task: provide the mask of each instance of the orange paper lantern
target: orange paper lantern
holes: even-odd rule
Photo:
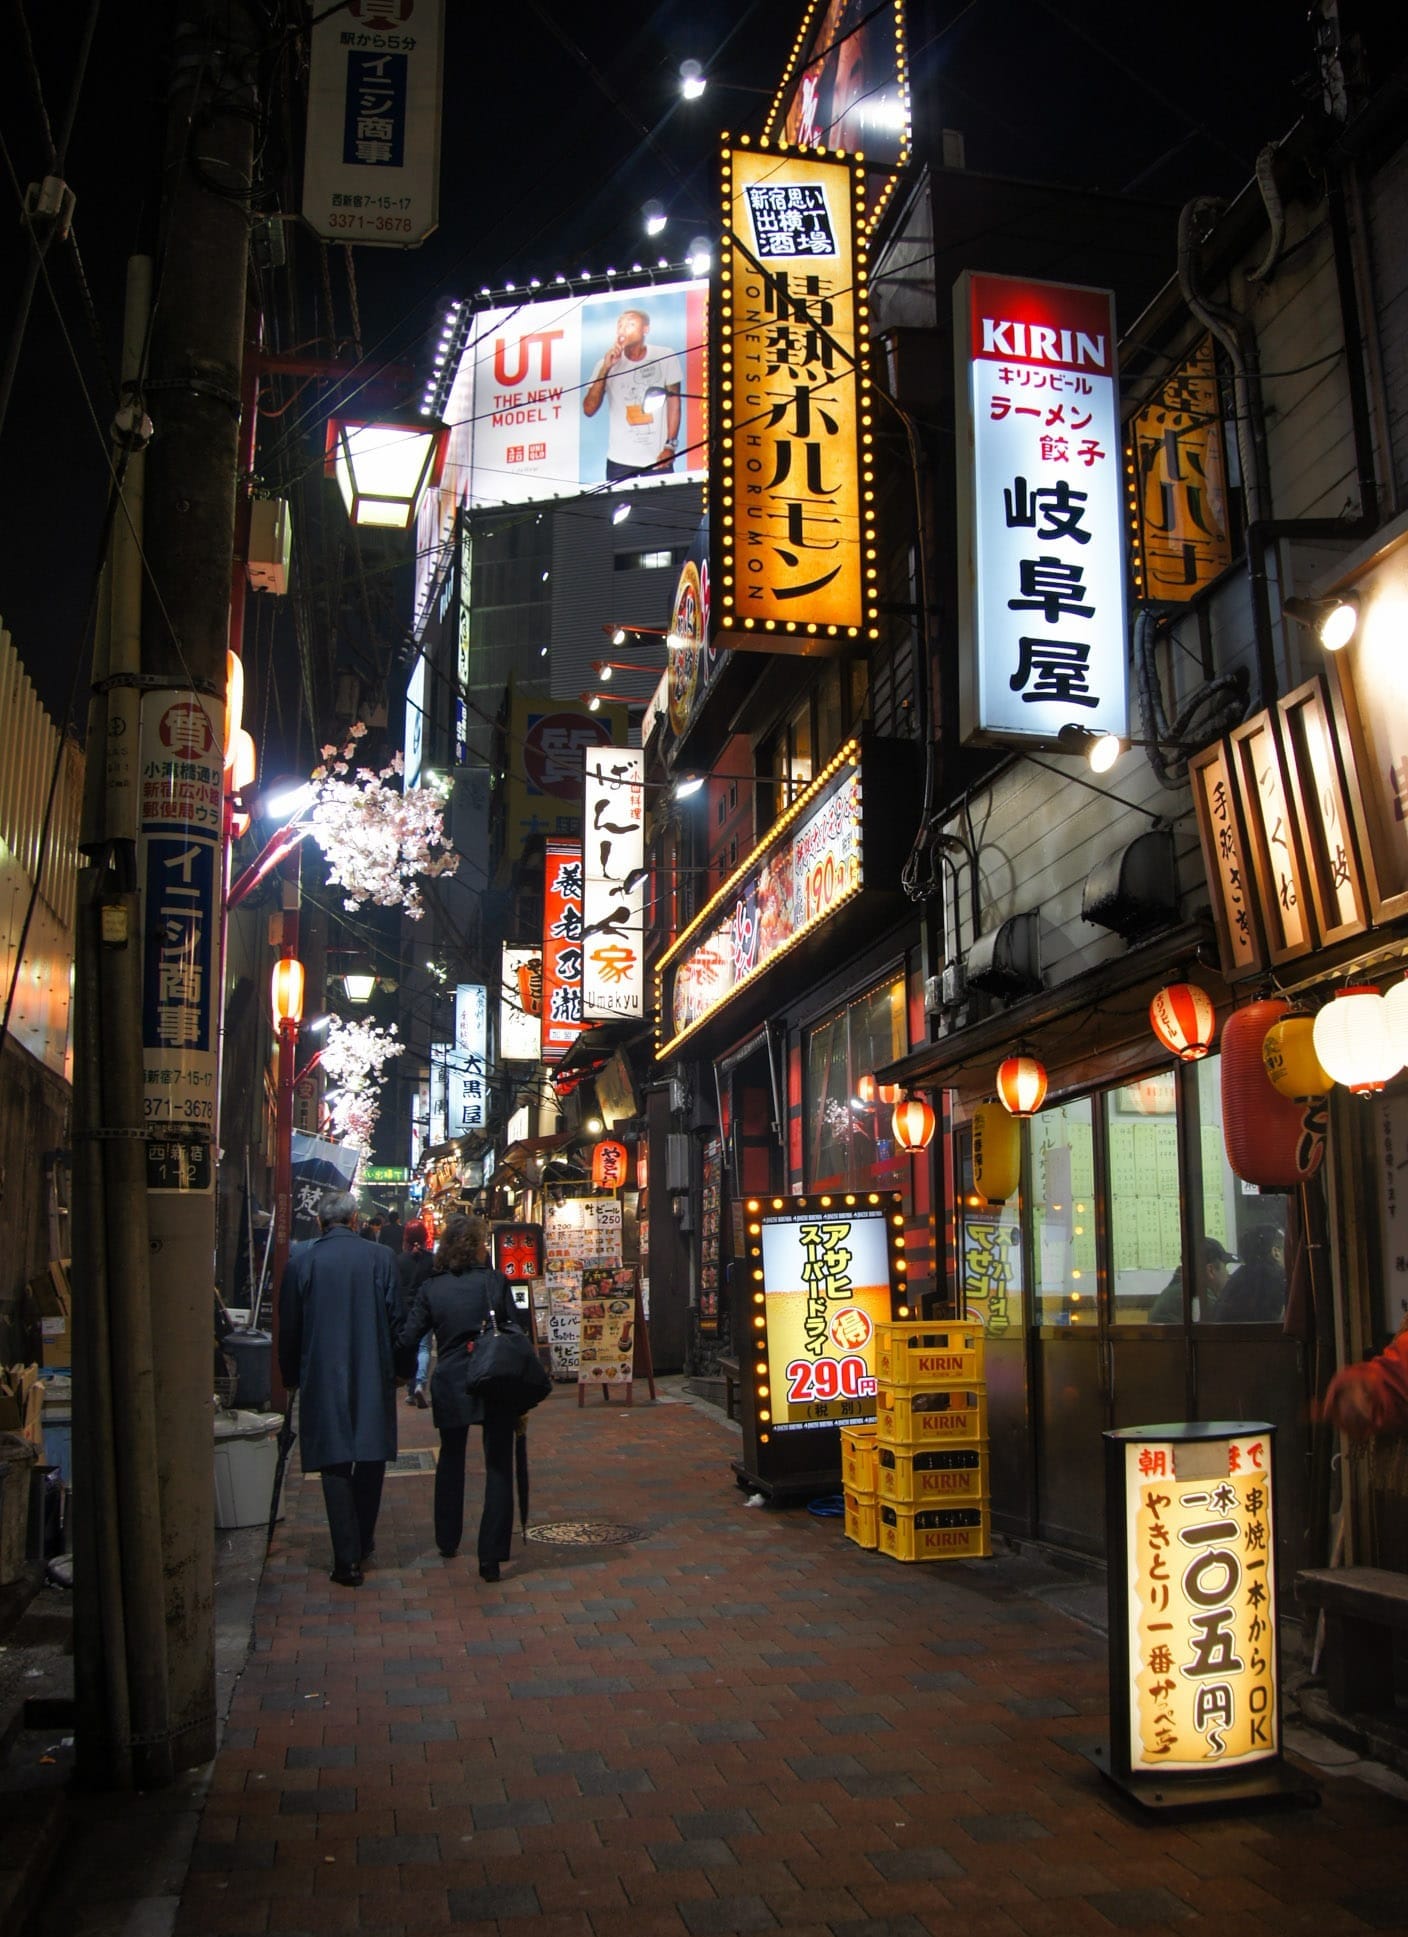
[[[911,1096],[898,1103],[893,1111],[892,1128],[895,1140],[905,1152],[913,1154],[927,1148],[934,1135],[936,1120],[932,1107],[922,1098]]]
[[[1000,1066],[995,1080],[999,1100],[1011,1116],[1020,1119],[1030,1118],[1039,1111],[1046,1096],[1048,1084],[1047,1072],[1041,1062],[1029,1056],[1020,1055],[1007,1058]]]
[[[1150,1003],[1150,1021],[1154,1033],[1162,1045],[1182,1060],[1191,1061],[1203,1058],[1209,1053],[1216,1035],[1216,1019],[1212,1001],[1205,991],[1190,983],[1177,983],[1161,989]]]
[[[1268,1074],[1262,1050],[1269,1031],[1286,1017],[1291,1005],[1280,997],[1251,1002],[1235,1011],[1223,1026],[1220,1063],[1223,1131],[1228,1163],[1238,1178],[1263,1188],[1288,1189],[1309,1180],[1321,1166],[1325,1145],[1326,1106],[1322,1098],[1291,1099],[1278,1092]]]
[[[612,1140],[604,1140],[594,1145],[591,1163],[591,1177],[593,1185],[600,1189],[614,1189],[624,1185],[628,1174],[628,1151],[622,1143]]]

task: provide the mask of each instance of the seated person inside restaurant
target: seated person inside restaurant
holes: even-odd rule
[[[1239,1239],[1242,1263],[1228,1278],[1210,1317],[1218,1323],[1258,1323],[1279,1322],[1284,1315],[1287,1293],[1284,1233],[1275,1225],[1261,1224],[1250,1227]]]
[[[1202,1237],[1197,1240],[1195,1254],[1197,1268],[1192,1299],[1192,1318],[1194,1322],[1207,1322],[1216,1315],[1215,1309],[1227,1280],[1227,1264],[1237,1261],[1216,1238]],[[1182,1322],[1182,1268],[1180,1264],[1148,1310],[1147,1322],[1154,1324],[1177,1324]]]

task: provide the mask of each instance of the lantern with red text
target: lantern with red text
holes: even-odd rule
[[[1040,1110],[1046,1096],[1048,1084],[1047,1073],[1041,1062],[1031,1056],[1018,1055],[1007,1058],[1000,1066],[996,1078],[997,1096],[1003,1107],[1011,1116],[1020,1120],[1030,1118]]]
[[[923,1098],[911,1096],[897,1104],[893,1112],[892,1127],[895,1141],[907,1153],[914,1154],[927,1148],[934,1135],[936,1120],[932,1107]]]
[[[1360,1097],[1379,1094],[1402,1065],[1392,1026],[1392,1012],[1380,992],[1372,984],[1343,988],[1316,1015],[1312,1029],[1316,1055],[1328,1075]]]
[[[540,1017],[542,1010],[542,957],[536,957],[517,967],[516,975],[520,1004],[525,1014],[531,1017]]]
[[[972,1122],[972,1161],[974,1190],[988,1204],[1005,1202],[1017,1190],[1020,1177],[1020,1131],[1017,1119],[995,1103],[984,1103],[974,1110]]]
[[[1201,988],[1189,983],[1177,983],[1165,987],[1156,994],[1150,1005],[1150,1021],[1154,1034],[1163,1046],[1184,1061],[1199,1060],[1210,1052],[1216,1033],[1216,1018],[1211,998]]]
[[[616,1141],[607,1139],[597,1143],[593,1148],[591,1164],[591,1181],[597,1189],[617,1189],[625,1184],[628,1172],[628,1152],[624,1145]]]
[[[1288,1098],[1273,1087],[1262,1052],[1268,1032],[1286,1017],[1291,1005],[1281,997],[1254,1001],[1235,1011],[1222,1028],[1220,1065],[1223,1132],[1228,1163],[1238,1178],[1262,1188],[1287,1189],[1307,1181],[1320,1168],[1325,1146],[1326,1108],[1321,1098]]]

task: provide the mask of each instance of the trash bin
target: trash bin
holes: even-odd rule
[[[36,1448],[29,1441],[14,1433],[0,1433],[0,1587],[21,1577],[25,1566],[29,1510],[31,1473],[36,1460]]]
[[[238,1381],[233,1402],[235,1407],[261,1411],[269,1406],[271,1395],[271,1333],[259,1330],[231,1330],[221,1342],[221,1350],[235,1360],[238,1370]]]
[[[282,1423],[281,1414],[235,1409],[214,1414],[215,1527],[226,1530],[263,1524],[268,1520],[277,1460],[277,1435]]]

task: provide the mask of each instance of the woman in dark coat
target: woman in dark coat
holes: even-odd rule
[[[464,1389],[470,1347],[492,1312],[501,1327],[516,1323],[511,1287],[502,1274],[488,1267],[488,1227],[481,1218],[454,1217],[447,1224],[430,1274],[421,1284],[398,1336],[401,1351],[414,1346],[428,1329],[435,1332],[438,1359],[429,1385],[433,1420],[440,1433],[441,1448],[435,1476],[434,1513],[436,1544],[446,1559],[457,1553],[462,1534],[467,1436],[470,1425],[482,1426],[486,1478],[477,1547],[480,1577],[498,1581],[501,1563],[509,1558],[512,1533],[515,1414],[497,1407],[486,1407],[483,1400]]]

